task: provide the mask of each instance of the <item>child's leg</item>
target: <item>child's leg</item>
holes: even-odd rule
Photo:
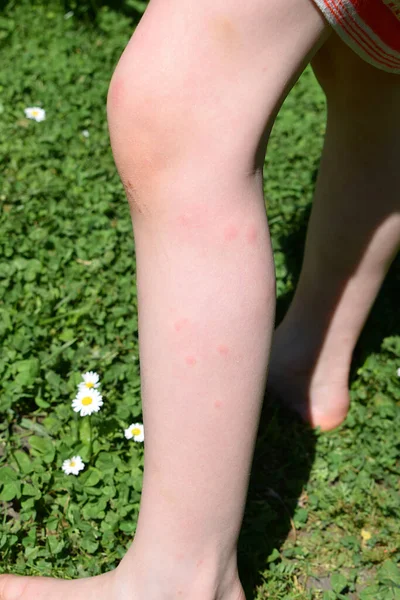
[[[237,600],[243,596],[236,565],[236,544],[242,520],[251,462],[263,396],[275,305],[273,266],[262,189],[262,169],[268,134],[278,107],[294,80],[329,33],[324,20],[310,0],[254,0],[245,3],[234,0],[152,0],[117,68],[109,92],[109,120],[113,151],[130,202],[136,247],[141,369],[145,435],[145,472],[138,527],[134,542],[113,577],[70,583],[28,579],[21,598],[79,600],[90,596],[136,600],[189,599],[198,600]],[[6,580],[2,600],[10,600],[21,579]]]
[[[317,54],[312,64],[316,74],[327,96],[328,114],[326,138],[308,231],[303,267],[294,299],[287,315],[275,334],[270,367],[269,385],[275,389],[307,419],[326,430],[335,427],[345,418],[349,405],[348,377],[353,349],[389,266],[398,248],[400,240],[400,77],[379,71],[359,58],[334,34]]]

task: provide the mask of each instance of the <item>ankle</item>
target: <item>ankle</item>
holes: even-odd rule
[[[235,554],[227,560],[222,557],[218,557],[210,551],[206,553],[191,553],[182,549],[166,550],[161,551],[160,544],[155,548],[153,544],[146,546],[134,542],[116,570],[116,582],[117,590],[135,589],[134,598],[150,600],[172,600],[181,597],[187,600],[245,600],[244,594],[238,574]],[[123,594],[117,597],[124,598]]]

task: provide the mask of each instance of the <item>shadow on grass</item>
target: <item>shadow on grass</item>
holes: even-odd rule
[[[148,3],[148,0],[82,0],[78,2],[75,0],[63,0],[63,5],[65,13],[66,13],[72,10],[76,17],[94,21],[99,10],[105,6],[113,10],[132,18],[134,23],[138,23]]]
[[[263,407],[257,439],[243,524],[238,547],[238,564],[240,577],[248,600],[255,598],[257,594],[256,588],[264,583],[260,574],[268,568],[268,558],[275,549],[279,550],[286,539],[296,535],[293,523],[293,516],[304,486],[307,484],[315,456],[316,434],[291,412],[280,406],[271,404],[267,397]],[[301,257],[310,210],[296,216],[296,222],[291,229],[291,233],[279,239],[280,246],[285,255],[288,272],[297,280],[301,267]],[[278,297],[276,311],[276,324],[281,321],[289,306],[293,293]]]
[[[96,16],[100,9],[105,6],[113,10],[132,18],[134,24],[138,23],[148,3],[148,0],[62,0],[62,6],[65,14],[73,11],[75,18],[88,22],[96,20]],[[31,8],[35,5],[47,4],[42,0],[0,0],[0,11],[4,12],[5,8],[13,8],[19,2],[24,2],[28,8]],[[49,10],[52,3],[48,2]],[[55,6],[57,4],[54,0]]]
[[[295,539],[296,533],[292,519],[304,486],[307,482],[314,459],[316,434],[303,424],[292,414],[277,406],[272,406],[266,401],[263,408],[256,446],[248,495],[243,524],[238,547],[238,565],[240,577],[248,600],[256,597],[256,587],[263,583],[260,575],[268,566],[268,559],[274,549],[278,550],[288,536]]]
[[[308,480],[315,456],[316,434],[285,409],[265,402],[260,423],[242,531],[239,539],[238,558],[240,576],[248,600],[256,597],[256,587],[263,584],[260,574],[268,567],[268,558],[274,549],[279,549],[288,536],[296,536],[292,519],[302,491]],[[398,308],[398,291],[400,287],[400,254],[392,264],[357,344],[353,357],[350,379],[350,385],[355,378],[358,369],[370,354],[379,352],[384,337],[400,335],[400,312]],[[285,256],[287,269],[294,282],[298,281],[301,265],[310,208],[298,215],[290,234],[278,240]],[[276,319],[277,325],[283,319],[293,297],[293,292],[280,297],[277,302]]]

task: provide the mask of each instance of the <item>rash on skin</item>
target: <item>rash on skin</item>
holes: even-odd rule
[[[224,233],[224,239],[227,241],[231,241],[237,238],[238,234],[238,229],[235,225],[230,225],[225,228]]]
[[[190,231],[203,228],[208,226],[210,222],[209,210],[207,204],[203,203],[194,203],[189,206],[182,213],[177,216],[177,222],[180,227],[184,230],[186,229]]]
[[[246,235],[246,239],[249,244],[254,245],[258,237],[258,233],[257,229],[255,225],[251,225],[247,228]]]
[[[229,352],[229,350],[227,346],[222,344],[218,346],[217,349],[220,355],[224,355],[226,356]]]
[[[186,364],[190,366],[194,366],[197,362],[197,360],[192,356],[187,356],[185,360]]]
[[[214,406],[217,410],[218,409],[222,407],[222,402],[217,400],[217,401],[214,402]]]
[[[174,329],[178,332],[180,331],[189,323],[188,319],[184,318],[177,320],[174,325]]]

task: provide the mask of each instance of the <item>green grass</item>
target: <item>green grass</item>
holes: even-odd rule
[[[3,508],[0,529],[0,571],[73,577],[98,574],[115,566],[123,555],[135,529],[142,481],[143,445],[125,440],[122,429],[141,417],[134,251],[129,212],[109,147],[105,109],[107,87],[114,66],[132,30],[132,22],[122,14],[102,7],[93,23],[73,17],[66,20],[58,2],[42,5],[10,3],[0,19],[0,154],[2,178],[0,193],[0,502]],[[399,559],[400,381],[395,373],[400,364],[400,320],[398,308],[399,262],[393,265],[355,353],[351,382],[352,406],[346,424],[328,435],[312,432],[280,409],[263,410],[244,524],[239,545],[239,567],[249,598],[287,600],[355,598],[381,600],[400,599]],[[268,149],[265,186],[276,262],[279,317],[283,314],[295,286],[323,138],[325,107],[322,94],[308,69],[288,98],[278,118]],[[88,456],[86,420],[75,416],[70,405],[82,372],[92,369],[100,373],[106,406],[93,419],[92,457]],[[77,478],[64,476],[60,466],[72,451],[89,457],[90,466]],[[47,120],[39,124],[24,117],[24,107],[36,105],[46,108]]]

